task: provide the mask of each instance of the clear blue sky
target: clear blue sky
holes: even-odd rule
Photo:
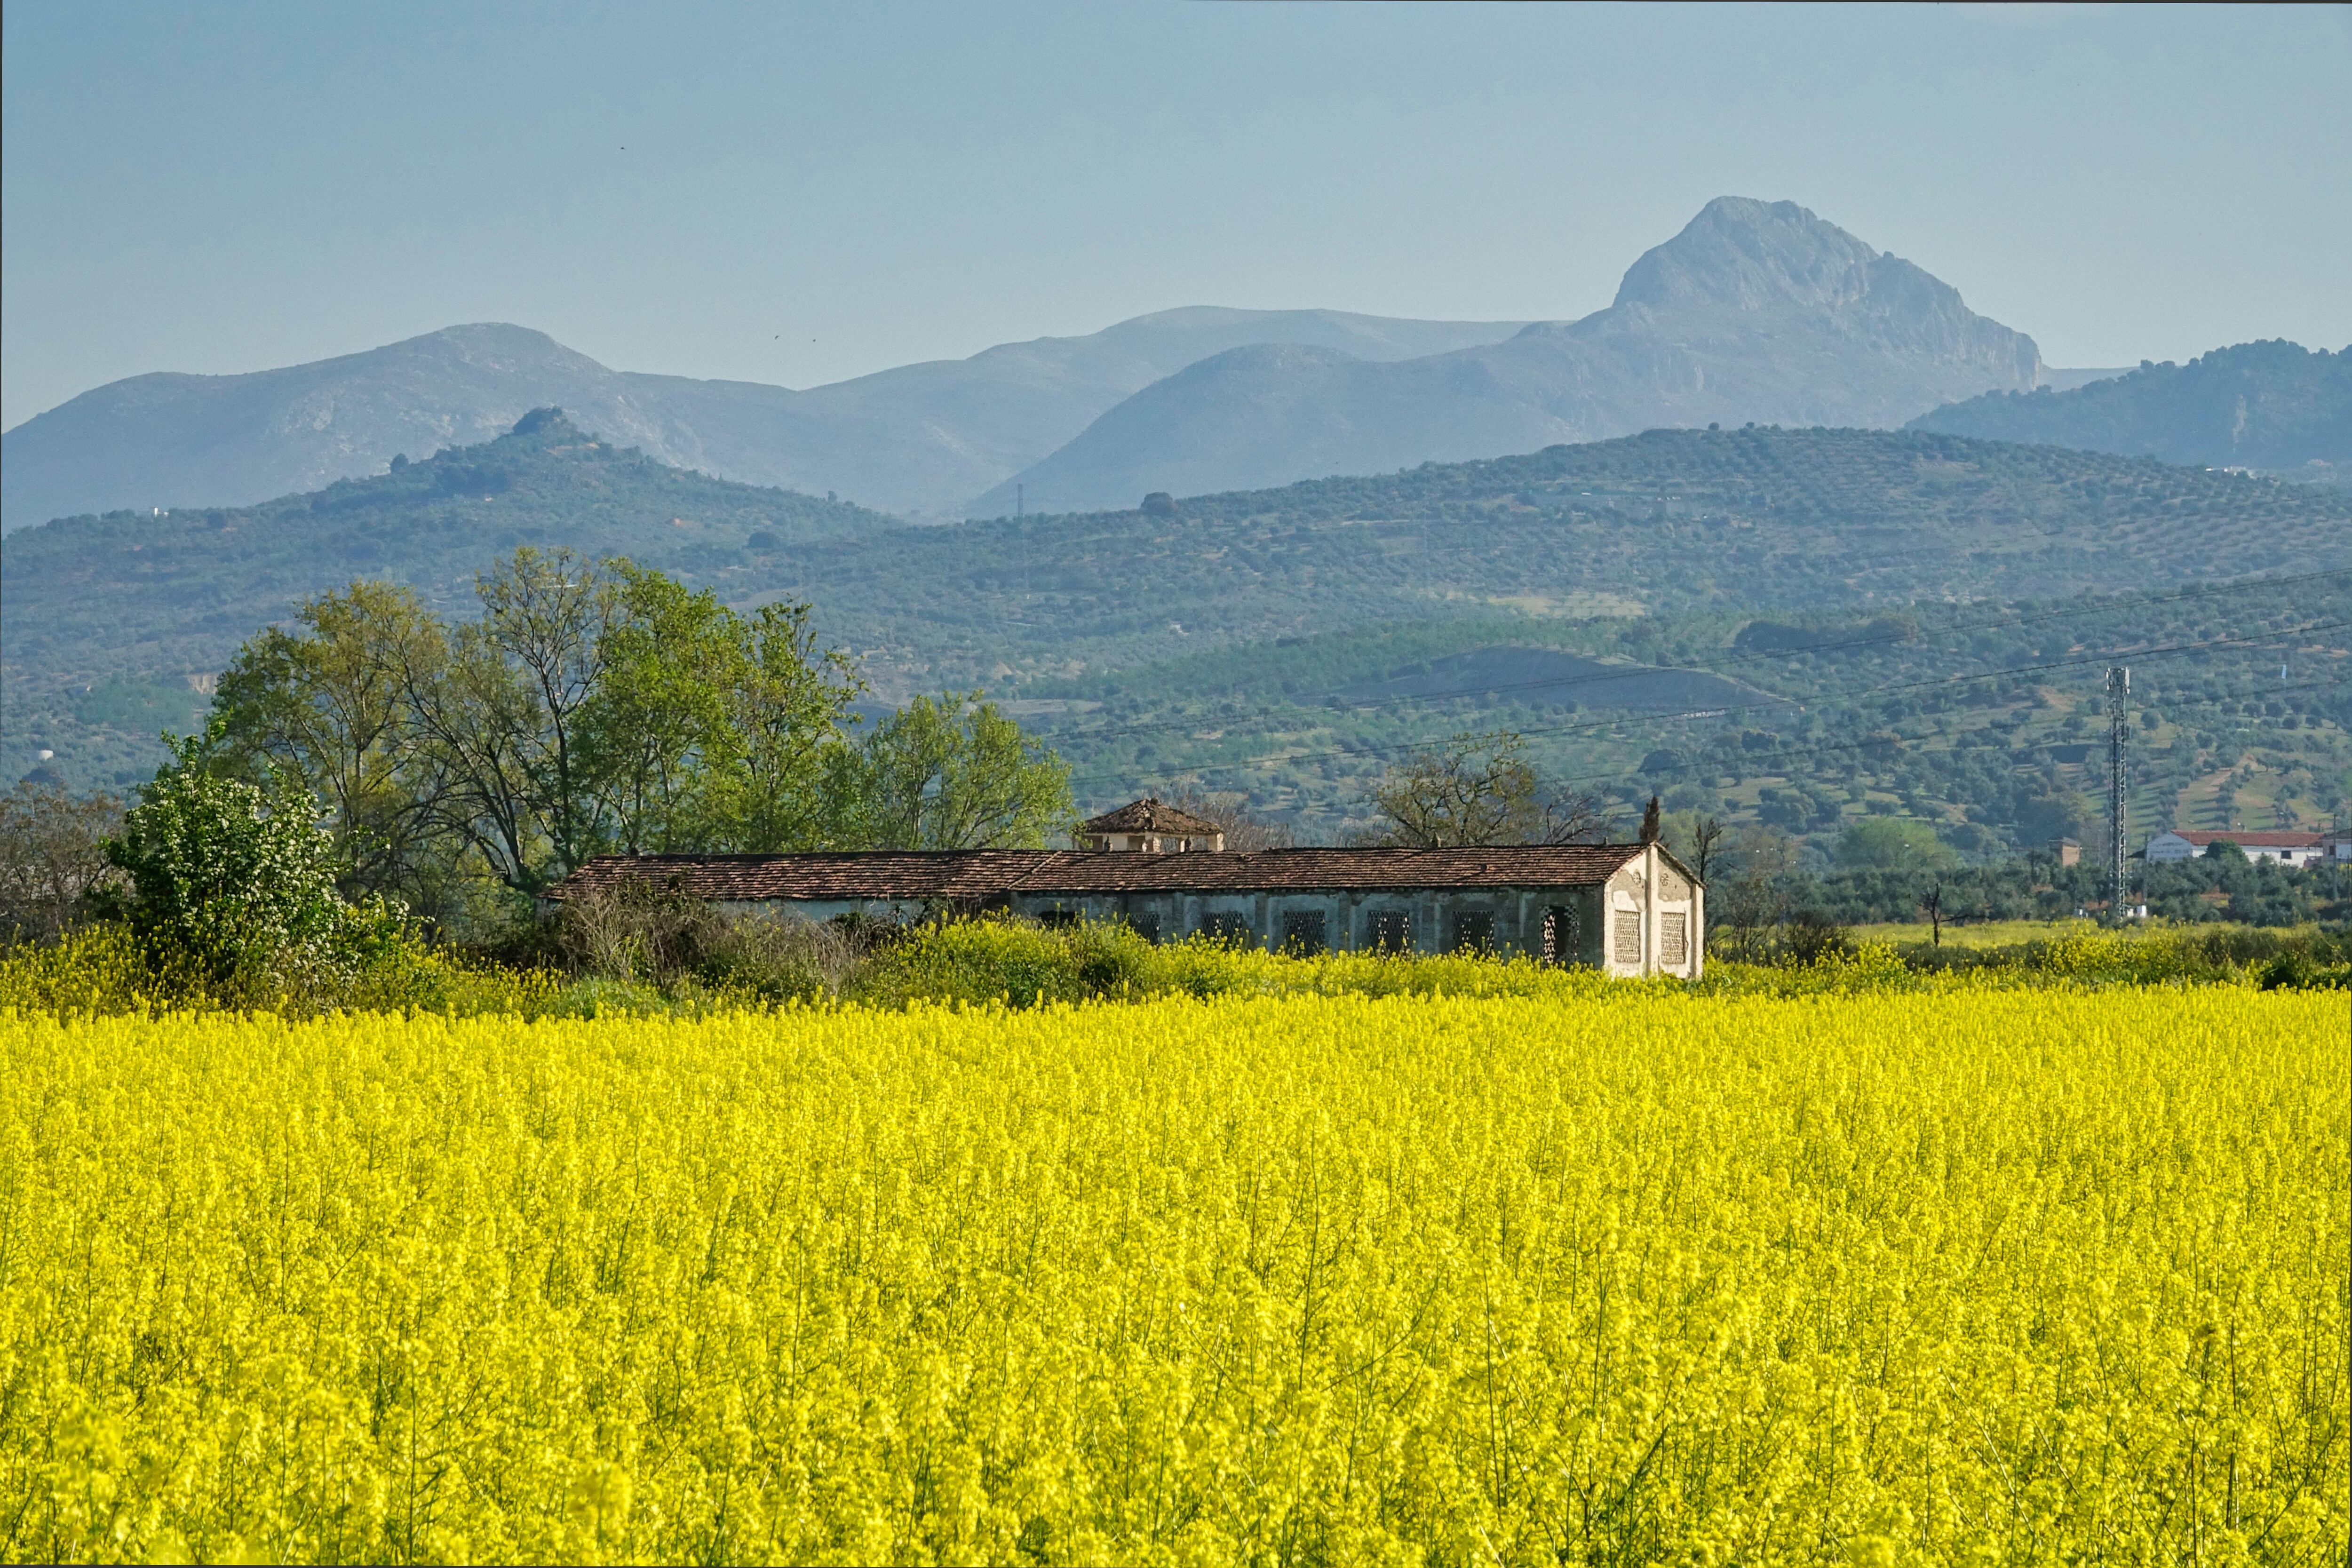
[[[1161,5],[142,5],[8,0],[0,106],[0,422],[10,426],[100,382],[152,369],[236,372],[347,353],[463,321],[516,321],[620,368],[808,384],[1188,303],[1329,308],[1435,318],[1569,318],[1605,306],[1624,267],[1719,193],[1792,199],[1955,283],[1973,307],[2035,335],[2053,364],[2125,364],[2268,335],[2336,347],[2352,338],[2352,17],[2330,8],[1466,9]]]

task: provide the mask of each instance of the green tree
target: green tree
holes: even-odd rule
[[[618,583],[617,613],[604,630],[593,685],[578,712],[572,763],[597,791],[605,806],[603,817],[614,846],[630,854],[701,849],[725,836],[723,804],[743,748],[732,722],[731,695],[749,682],[751,659],[746,626],[710,590],[691,593],[668,576],[620,560],[610,566]]]
[[[545,552],[527,546],[477,580],[487,646],[507,665],[528,700],[528,710],[517,710],[502,700],[486,705],[477,716],[484,722],[514,721],[516,726],[501,742],[501,749],[519,765],[530,815],[548,843],[551,879],[568,872],[603,847],[604,824],[598,782],[579,753],[583,711],[595,693],[608,646],[607,636],[623,613],[623,582],[612,568],[563,547]]]
[[[291,777],[278,775],[267,786],[224,775],[214,766],[226,728],[216,720],[201,738],[164,738],[173,758],[142,791],[139,803],[127,813],[121,836],[107,841],[107,858],[128,877],[122,913],[159,958],[192,963],[215,988],[255,998],[281,989],[302,972],[332,965],[345,958],[354,937],[354,913],[336,894],[337,855],[332,835],[318,824],[318,802]]]
[[[883,849],[932,849],[1045,847],[1066,832],[1074,815],[1066,764],[979,695],[949,692],[935,700],[920,696],[881,721],[861,744],[837,747],[831,755],[828,792],[835,806],[835,840],[845,847]]]
[[[225,731],[218,761],[252,782],[284,772],[325,802],[340,881],[346,897],[385,891],[429,903],[436,860],[434,774],[415,765],[411,717],[401,672],[437,650],[447,632],[408,588],[356,581],[344,592],[324,594],[299,606],[294,630],[273,626],[245,645],[222,676],[212,710]]]
[[[828,797],[829,758],[845,751],[844,724],[849,705],[865,689],[845,655],[818,648],[806,603],[781,602],[761,606],[749,626],[750,656],[738,666],[739,679],[728,694],[729,720],[734,732],[734,762],[720,779],[730,848],[751,852],[785,852],[826,847],[839,815]]]

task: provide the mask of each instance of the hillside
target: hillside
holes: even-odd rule
[[[2333,490],[2100,454],[1986,443],[1918,432],[1759,429],[1664,431],[1496,459],[1186,499],[1167,517],[1131,511],[979,523],[874,543],[816,545],[752,580],[806,595],[893,679],[930,672],[995,681],[1160,661],[1204,646],[1501,610],[1562,618],[1722,607],[1877,609],[1925,601],[2024,598],[2303,569],[2352,559],[2352,497]]]
[[[1969,311],[1952,287],[1794,205],[1725,197],[1712,202],[1678,234],[1633,264],[1610,308],[1574,322],[1533,324],[1505,341],[1412,360],[1370,364],[1343,353],[1248,348],[1192,366],[1109,410],[1070,444],[1017,476],[1032,506],[1062,510],[1130,504],[1142,494],[1257,488],[1324,474],[1376,472],[1420,463],[1489,457],[1557,442],[1589,442],[1662,426],[1746,422],[1891,427],[1942,403],[1988,390],[2037,386],[2042,371],[2032,339]],[[978,512],[1012,510],[1010,482],[980,498]]]
[[[1192,307],[1134,319],[1091,335],[1000,345],[966,360],[924,363],[812,389],[615,372],[535,331],[496,323],[456,327],[358,354],[243,375],[149,374],[107,384],[27,421],[0,438],[0,524],[12,529],[80,511],[244,504],[383,472],[396,453],[415,458],[496,437],[532,407],[558,405],[603,440],[638,447],[660,461],[750,483],[842,494],[888,510],[942,514],[1060,446],[1125,396],[1200,359],[1247,342],[1292,342],[1328,348],[1365,360],[1421,356],[1505,337],[1523,324],[1403,321],[1319,310],[1255,311]]]
[[[1954,849],[1993,858],[2073,836],[2095,860],[2104,836],[2105,671],[2111,661],[2132,667],[2131,819],[2135,842],[2165,826],[2326,826],[2352,803],[2352,569],[2056,601],[1923,605],[1897,616],[1811,614],[1777,625],[1724,610],[1571,621],[1499,614],[1377,626],[1241,644],[1114,672],[1030,685],[1018,709],[1071,763],[1084,802],[1107,806],[1141,791],[1234,793],[1317,840],[1362,825],[1367,785],[1402,752],[1461,731],[1507,726],[1523,732],[1548,771],[1610,797],[1627,824],[1654,792],[1671,808],[1800,835],[1819,864],[1853,823],[1882,815],[1927,819]]]
[[[2042,443],[2105,452],[2151,456],[2171,463],[2251,468],[2297,477],[2352,480],[2352,350],[2311,352],[2286,341],[2267,341],[2219,349],[2183,363],[2147,364],[2121,375],[2069,391],[1994,392],[1938,408],[1912,421],[1909,427],[1996,440]]]
[[[705,575],[746,559],[747,541],[772,550],[896,531],[896,520],[852,505],[716,480],[586,437],[553,409],[525,416],[510,435],[378,475],[251,507],[81,516],[12,532],[0,544],[0,653],[6,715],[0,767],[21,775],[36,748],[56,749],[73,776],[95,783],[151,768],[156,728],[185,728],[205,685],[243,639],[305,597],[363,576],[409,583],[446,610],[469,610],[473,574],[520,543],[563,544],[596,554],[632,554]]]
[[[51,745],[76,776],[102,782],[152,752],[152,728],[253,632],[302,595],[365,574],[412,582],[456,613],[467,608],[471,574],[519,542],[627,552],[744,605],[787,594],[814,601],[822,634],[855,652],[884,700],[951,682],[1010,692],[1283,638],[1503,616],[1545,625],[1665,615],[1871,615],[1916,603],[2007,600],[2344,565],[2352,552],[2352,495],[2106,455],[1978,442],[1920,432],[1759,429],[1668,431],[1492,460],[1187,499],[1164,516],[1130,511],[909,529],[854,508],[678,473],[548,421],[544,426],[386,476],[253,509],[77,520],[10,535],[0,553],[8,719],[3,766],[23,771],[31,745]],[[1333,673],[1330,693],[1394,670],[1353,664]],[[1436,658],[1525,640],[1500,637],[1412,655]]]

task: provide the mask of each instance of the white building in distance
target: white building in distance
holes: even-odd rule
[[[2317,866],[2329,860],[2352,861],[2352,838],[2332,839],[2326,834],[2306,831],[2225,829],[2221,830],[2173,830],[2153,837],[2147,845],[2146,857],[2149,863],[2189,860],[2206,852],[2214,842],[2234,842],[2249,859],[2265,859],[2287,866]]]

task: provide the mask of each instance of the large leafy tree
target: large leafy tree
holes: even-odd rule
[[[847,705],[862,688],[844,656],[817,647],[805,604],[772,603],[748,620],[721,605],[712,591],[690,592],[664,575],[621,562],[614,566],[622,582],[622,615],[609,632],[595,693],[582,712],[580,756],[602,791],[614,844],[627,852],[713,849],[774,851],[817,847],[834,841],[842,812],[828,795],[828,754],[842,746]]]
[[[849,705],[865,689],[845,654],[818,647],[805,603],[782,602],[761,606],[748,627],[749,656],[737,666],[738,679],[727,696],[736,752],[734,764],[720,780],[729,847],[749,852],[781,852],[823,847],[835,843],[843,811],[827,789],[835,771],[827,760],[845,748],[844,731]]]
[[[438,782],[432,770],[413,766],[415,729],[402,673],[436,655],[447,632],[409,589],[380,583],[355,582],[344,592],[322,595],[299,608],[293,628],[271,627],[247,644],[221,677],[213,711],[221,727],[218,763],[251,782],[279,773],[292,777],[324,803],[340,882],[348,897],[376,891],[416,896],[435,858]]]
[[[604,635],[594,684],[579,712],[572,761],[597,792],[613,846],[629,854],[698,848],[725,837],[726,781],[739,764],[741,748],[731,721],[730,695],[746,681],[750,658],[743,623],[709,590],[692,592],[663,574],[617,561],[618,610]]]
[[[835,753],[832,792],[842,814],[841,838],[856,847],[913,849],[1044,847],[1066,832],[1074,816],[1066,765],[999,710],[972,694],[948,693],[936,700],[920,696],[883,720],[861,744]]]

